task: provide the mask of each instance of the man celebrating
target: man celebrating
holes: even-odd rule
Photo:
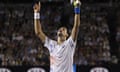
[[[68,34],[67,29],[68,28],[64,27],[59,28],[58,32],[57,33],[57,41],[55,41],[49,38],[43,33],[42,28],[40,22],[40,14],[39,14],[41,6],[40,1],[39,4],[35,4],[34,7],[34,26],[36,35],[37,35],[44,44],[45,47],[48,48],[48,49],[50,53],[50,72],[73,72],[73,58],[76,45],[77,38],[80,24],[80,2],[79,0],[75,0],[73,4],[74,4],[74,14],[75,12],[74,21],[74,25],[70,36],[68,38]]]

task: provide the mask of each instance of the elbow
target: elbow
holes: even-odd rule
[[[75,27],[78,28],[80,27],[80,23],[78,23],[78,25],[77,23]]]
[[[41,32],[36,31],[35,30],[35,33],[38,37],[40,33]]]
[[[80,25],[80,21],[77,26],[78,28]]]
[[[80,20],[79,20],[77,25],[80,26]]]

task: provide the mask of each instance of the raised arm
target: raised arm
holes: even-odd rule
[[[74,3],[74,10],[75,14],[74,19],[74,25],[72,31],[71,36],[75,42],[77,40],[78,32],[79,32],[80,20],[80,6],[81,4],[79,0],[76,0]]]
[[[34,26],[35,34],[40,38],[43,43],[45,42],[45,37],[47,36],[43,33],[40,21],[40,12],[39,14],[41,6],[40,1],[39,4],[35,4],[33,8],[34,10]]]

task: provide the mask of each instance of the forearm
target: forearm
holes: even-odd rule
[[[80,14],[75,14],[74,19],[74,27],[76,28],[80,26]]]
[[[41,25],[39,19],[34,19],[34,27],[36,35],[40,35],[39,34],[42,29],[41,30]]]
[[[45,35],[42,30],[41,24],[39,18],[37,19],[38,18],[34,18],[34,26],[35,34],[43,41],[41,42],[45,42]]]
[[[78,32],[79,32],[80,20],[80,14],[75,14],[74,19],[74,25],[72,31],[72,37],[74,41],[77,40]]]
[[[75,6],[74,11],[75,14],[74,19],[74,25],[72,30],[72,34],[71,35],[74,41],[77,40],[78,32],[79,32],[80,20],[80,4],[74,3]]]

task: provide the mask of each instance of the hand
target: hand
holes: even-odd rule
[[[38,4],[36,3],[33,8],[34,10],[34,12],[40,12],[41,5],[40,1]]]

